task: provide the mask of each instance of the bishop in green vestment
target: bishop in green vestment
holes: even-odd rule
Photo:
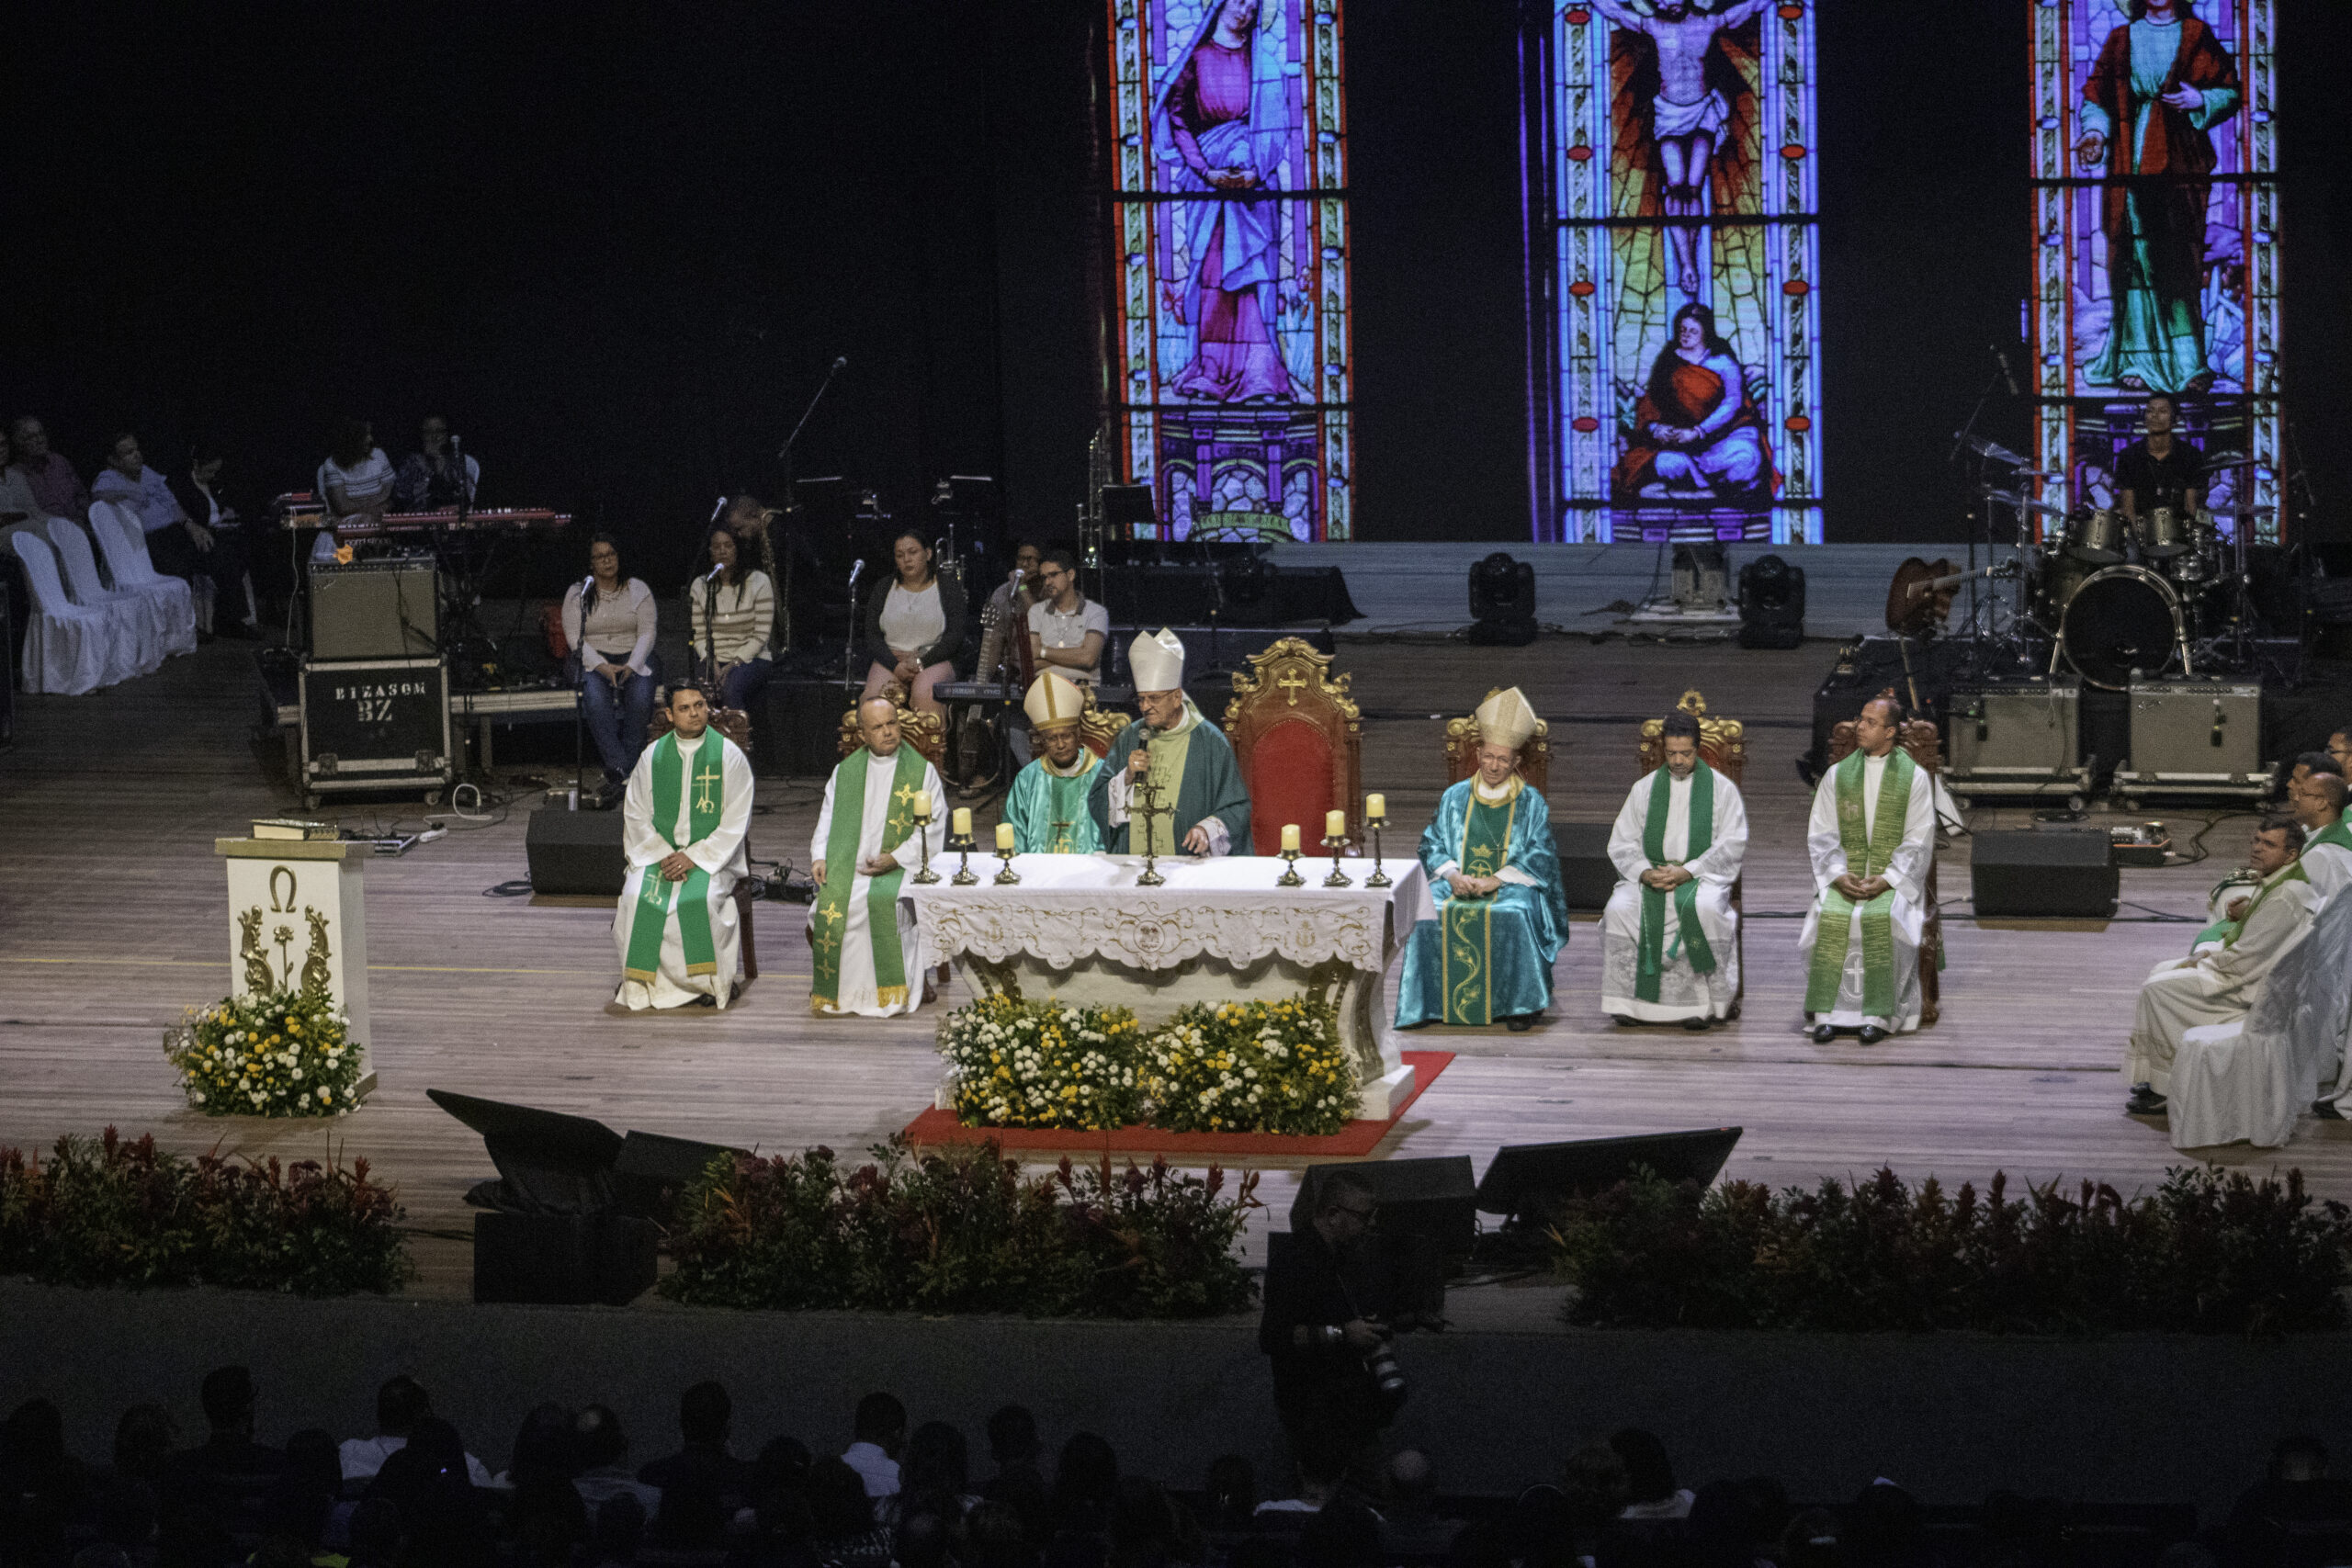
[[[1006,799],[1002,819],[1013,826],[1016,853],[1091,853],[1101,851],[1102,840],[1090,807],[1091,791],[1101,762],[1084,745],[1080,728],[1085,695],[1075,683],[1049,670],[1039,674],[1027,692],[1023,704],[1040,754],[1017,774]]]
[[[752,807],[753,772],[741,750],[708,725],[709,711],[704,692],[683,682],[670,693],[671,732],[642,750],[627,784],[623,811],[626,876],[613,929],[624,973],[615,999],[631,1010],[675,1008],[702,1000],[724,1009],[731,998],[741,951],[734,885],[749,870],[743,843]]]
[[[1855,722],[1856,749],[1822,776],[1808,826],[1808,846],[1817,893],[1799,939],[1808,970],[1804,1006],[1815,1041],[1826,1043],[1838,1029],[1857,1029],[1865,1045],[1918,1028],[1923,1010],[1918,968],[1927,917],[1927,881],[1934,852],[1933,781],[1897,744],[1902,715],[1893,698],[1882,696],[1868,703]]]
[[[1164,626],[1158,634],[1139,635],[1129,649],[1129,662],[1143,717],[1117,736],[1090,787],[1090,810],[1104,847],[1113,853],[1142,853],[1142,839],[1132,829],[1142,802],[1142,783],[1148,776],[1156,790],[1159,812],[1150,818],[1154,852],[1160,854],[1223,855],[1250,838],[1250,801],[1228,740],[1183,694],[1184,649],[1181,640]]]
[[[809,852],[819,887],[808,927],[812,954],[811,1011],[820,1015],[852,1013],[878,1017],[914,1012],[922,1005],[926,961],[920,929],[899,892],[906,874],[919,868],[926,847],[936,855],[944,840],[944,795],[938,775],[928,761],[900,739],[895,705],[887,699],[874,698],[858,705],[859,726],[865,745],[838,765],[828,781]],[[929,804],[930,826],[917,829],[917,807]]]
[[[1437,915],[1416,924],[1409,937],[1400,980],[1396,1025],[1404,1029],[1434,1022],[1477,1027],[1501,1022],[1514,1032],[1526,1030],[1547,1009],[1553,994],[1553,965],[1568,935],[1566,903],[1545,800],[1515,772],[1519,750],[1534,732],[1536,718],[1515,686],[1480,705],[1477,773],[1446,790],[1419,847]]]

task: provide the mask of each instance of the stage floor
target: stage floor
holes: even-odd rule
[[[880,1022],[811,1019],[801,906],[758,907],[762,979],[724,1014],[608,1015],[615,967],[605,909],[544,908],[484,891],[525,875],[524,825],[535,797],[367,870],[379,1092],[355,1115],[325,1124],[200,1117],[185,1107],[159,1045],[165,1025],[228,988],[223,874],[211,842],[298,803],[259,766],[250,731],[258,707],[246,646],[218,642],[146,679],[89,698],[22,698],[16,748],[0,759],[0,1145],[42,1147],[62,1132],[152,1131],[173,1148],[304,1156],[334,1145],[399,1183],[434,1293],[466,1289],[467,1184],[491,1170],[478,1140],[424,1098],[432,1086],[593,1115],[614,1125],[777,1150],[876,1143],[931,1101],[935,1013]],[[1750,759],[1746,1013],[1714,1032],[1617,1029],[1599,1013],[1599,927],[1580,920],[1560,961],[1553,1015],[1531,1033],[1427,1030],[1412,1041],[1458,1058],[1379,1147],[1381,1157],[1467,1154],[1480,1169],[1501,1144],[1739,1123],[1747,1129],[1727,1173],[1781,1185],[1866,1173],[1883,1162],[1910,1178],[2101,1179],[2131,1191],[2184,1162],[2157,1125],[2124,1117],[2120,1066],[2136,984],[2154,962],[2182,951],[2201,910],[2208,885],[2240,855],[2244,818],[2213,828],[2204,866],[2123,873],[2124,919],[2028,930],[1948,914],[1943,1021],[1876,1047],[1813,1044],[1802,1032],[1795,942],[1809,888],[1801,833],[1809,795],[1794,768],[1810,738],[1810,694],[1833,653],[1825,642],[1787,653],[1550,637],[1523,651],[1351,641],[1340,651],[1364,709],[1364,781],[1417,829],[1440,791],[1442,717],[1464,711],[1498,681],[1517,680],[1554,726],[1553,810],[1563,819],[1609,820],[1633,777],[1635,724],[1698,685],[1716,713],[1747,720]],[[2352,1200],[2352,1127],[2304,1119],[2287,1150],[2210,1150],[2226,1165],[2302,1168],[2317,1192]],[[819,781],[763,778],[752,852],[806,863]],[[349,826],[419,818],[407,804],[329,807]],[[1967,897],[1965,838],[1941,853],[1943,897]],[[1295,1179],[1277,1173],[1261,1187],[1272,1217],[1286,1213]],[[1973,826],[2024,826],[2025,811],[1976,811]],[[2171,818],[2185,844],[2206,818]]]

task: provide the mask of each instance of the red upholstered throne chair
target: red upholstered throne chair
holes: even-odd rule
[[[1329,674],[1331,660],[1300,638],[1283,637],[1249,660],[1250,670],[1233,675],[1234,694],[1223,722],[1251,803],[1252,844],[1235,851],[1270,856],[1279,852],[1282,827],[1296,823],[1306,846],[1318,842],[1328,810],[1346,811],[1350,846],[1361,843],[1361,717],[1349,691],[1350,676]]]
[[[1940,1009],[1940,969],[1943,952],[1943,936],[1940,923],[1936,862],[1931,852],[1926,882],[1926,914],[1919,958],[1922,1010],[1922,1028],[1939,1021]],[[1940,769],[1939,730],[1933,722],[1915,718],[1904,722],[1897,742],[1928,777],[1930,788]],[[1838,722],[1830,732],[1827,757],[1829,766],[1836,766],[1856,749],[1853,720]],[[1894,701],[1895,692],[1890,686],[1878,695]]]
[[[1700,728],[1700,752],[1703,761],[1744,791],[1744,770],[1747,758],[1743,721],[1709,716],[1703,695],[1695,688],[1685,691],[1676,708],[1698,720]],[[1636,757],[1641,777],[1645,777],[1664,764],[1662,717],[1642,721]],[[1736,945],[1740,960],[1740,981],[1728,1015],[1737,1018],[1744,998],[1746,969],[1744,948],[1746,923],[1743,906],[1744,874],[1733,884],[1729,901],[1741,919],[1736,930]]]
[[[750,879],[740,879],[733,891],[741,934],[741,961],[743,980],[756,980],[759,975],[753,919],[756,899]],[[718,708],[712,712],[709,726],[736,745],[748,759],[752,753],[752,725],[747,712],[734,708]],[[648,744],[669,733],[673,727],[666,705],[654,707],[648,728]],[[751,853],[747,829],[744,849],[747,860]]]

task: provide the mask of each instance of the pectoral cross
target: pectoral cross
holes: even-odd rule
[[[1050,820],[1049,825],[1054,830],[1053,835],[1054,853],[1070,853],[1070,837],[1068,830],[1075,825],[1073,820]]]
[[[696,773],[695,782],[700,786],[700,795],[696,802],[696,809],[707,811],[713,809],[716,803],[711,796],[711,785],[721,781],[723,775],[716,767],[707,762]]]
[[[1295,707],[1298,704],[1298,693],[1309,684],[1302,673],[1294,671],[1277,678],[1275,684],[1287,693],[1287,705]]]

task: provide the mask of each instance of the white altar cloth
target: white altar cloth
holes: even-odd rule
[[[1161,1023],[1189,1003],[1293,995],[1320,987],[1338,1012],[1341,1039],[1358,1066],[1361,1117],[1385,1120],[1411,1089],[1413,1071],[1403,1060],[1385,1000],[1386,972],[1399,960],[1415,923],[1436,917],[1424,872],[1414,857],[1385,863],[1392,887],[1364,887],[1373,862],[1343,859],[1351,887],[1324,888],[1329,857],[1297,862],[1305,886],[1277,886],[1285,863],[1276,857],[1160,857],[1161,886],[1135,886],[1140,856],[1030,854],[1013,858],[1021,884],[999,886],[990,880],[1001,862],[974,857],[978,885],[959,887],[947,881],[957,857],[935,859],[940,883],[901,883],[930,952],[951,961],[974,994],[1016,984],[1026,997],[1053,996],[1083,1005],[1125,1005],[1148,1026]]]

